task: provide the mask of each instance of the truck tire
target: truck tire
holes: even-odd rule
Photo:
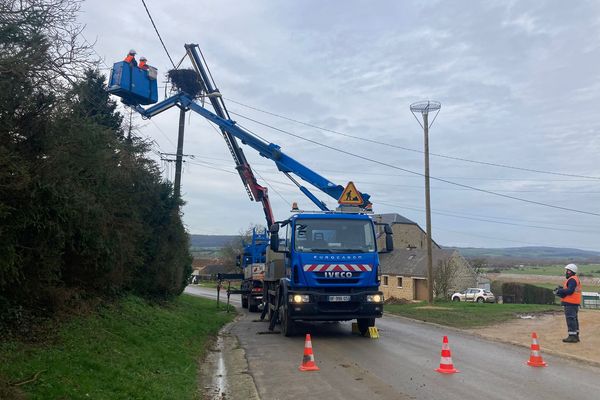
[[[452,301],[457,302],[461,301],[459,300],[461,299],[457,296],[453,298]]]
[[[289,318],[288,306],[284,304],[284,305],[280,307],[280,318],[281,330],[285,337],[289,337],[295,335],[296,326],[295,322]]]
[[[242,308],[248,308],[248,298],[242,295],[241,298]]]
[[[263,321],[267,315],[268,314],[269,306],[268,302],[263,302],[263,309],[260,316],[260,320]]]
[[[371,327],[375,326],[375,318],[358,318],[357,321],[358,328],[361,335],[361,336],[365,336],[369,329],[369,327]]]
[[[254,303],[250,302],[248,306],[249,311],[252,312],[257,312],[258,310],[258,305]],[[250,304],[251,303],[253,304]]]
[[[477,297],[477,303],[484,303],[484,299],[483,297],[479,297],[478,299]]]

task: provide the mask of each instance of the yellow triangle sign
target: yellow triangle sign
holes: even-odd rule
[[[342,193],[342,194],[338,200],[339,205],[362,205],[364,202],[360,192],[356,188],[353,182],[349,182]]]

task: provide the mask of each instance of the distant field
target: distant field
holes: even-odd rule
[[[564,273],[564,265],[539,266],[530,266],[526,265],[522,267],[516,267],[502,270],[503,273],[534,275],[543,275],[562,276]],[[600,277],[600,264],[588,264],[586,265],[578,265],[579,271],[579,275],[595,277]]]

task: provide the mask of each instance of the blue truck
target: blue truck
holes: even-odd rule
[[[243,308],[248,308],[250,312],[256,312],[263,301],[263,286],[266,258],[266,250],[269,244],[269,238],[267,230],[259,231],[254,228],[250,239],[250,243],[243,243],[243,248],[241,256],[240,254],[238,265],[243,269],[244,278],[241,284],[241,302]]]
[[[229,147],[237,148],[237,140],[257,151],[262,156],[274,162],[277,168],[315,204],[318,210],[313,212],[302,212],[294,206],[292,217],[278,221],[273,221],[270,205],[262,198],[269,229],[269,245],[265,255],[266,263],[262,290],[263,316],[268,315],[271,331],[279,323],[284,336],[294,335],[297,321],[344,321],[356,319],[360,333],[365,334],[383,312],[383,294],[379,290],[379,263],[378,252],[393,250],[392,230],[388,225],[378,227],[371,217],[369,194],[358,192],[351,182],[346,187],[333,183],[302,163],[284,153],[279,145],[266,142],[230,119],[219,91],[215,88],[195,44],[186,44],[185,49],[204,89],[203,95],[210,100],[214,112],[199,104],[187,93],[180,91],[166,99],[146,108],[141,106],[157,101],[150,95],[140,100],[140,92],[129,93],[126,85],[121,85],[111,77],[108,92],[121,97],[124,103],[146,118],[150,118],[173,107],[193,111],[219,127],[225,136]],[[301,179],[338,201],[339,206],[332,210],[297,179]],[[385,249],[378,249],[378,236],[384,236]],[[232,152],[239,172],[242,167],[238,155]],[[113,69],[122,68],[122,63],[116,63]],[[156,85],[156,80],[149,80],[149,85]]]

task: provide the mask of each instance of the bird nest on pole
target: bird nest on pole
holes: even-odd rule
[[[184,92],[194,99],[199,98],[203,90],[203,88],[199,80],[196,72],[192,69],[173,69],[168,71],[168,77],[174,89],[178,91]]]

